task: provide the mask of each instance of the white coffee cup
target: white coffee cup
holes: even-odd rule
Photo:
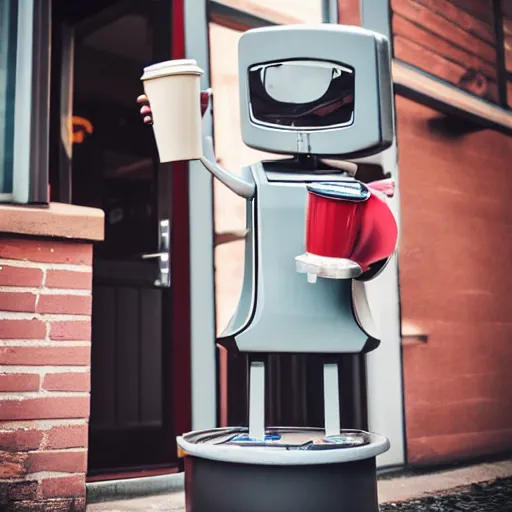
[[[197,61],[190,59],[174,60],[158,63],[144,68],[144,73],[141,79],[152,110],[153,128],[159,155],[160,163],[168,162],[200,159],[203,155],[200,98],[200,80],[203,70],[197,66]]]

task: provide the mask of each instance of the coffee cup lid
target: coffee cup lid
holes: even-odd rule
[[[185,74],[202,75],[203,71],[197,64],[196,60],[192,59],[177,59],[158,63],[145,67],[141,80],[147,80],[177,74]]]

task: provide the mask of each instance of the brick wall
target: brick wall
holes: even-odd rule
[[[510,392],[512,357],[512,327],[509,301],[512,279],[510,270],[512,206],[510,202],[511,185],[509,173],[512,150],[512,138],[490,130],[464,132],[470,125],[455,122],[426,107],[404,98],[397,97],[397,120],[401,197],[401,238],[399,255],[402,326],[414,326],[417,331],[428,336],[428,342],[406,346],[403,351],[404,383],[408,462],[417,465],[435,464],[510,452],[512,448],[512,396]]]
[[[63,242],[46,239],[0,237],[0,511],[18,511],[85,510],[85,475],[87,463],[87,449],[90,381],[90,330],[92,266],[92,243]]]

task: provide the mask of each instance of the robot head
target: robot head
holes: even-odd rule
[[[388,41],[384,36],[356,27],[324,24],[319,26],[295,25],[260,28],[248,31],[241,37],[239,45],[239,65],[242,136],[245,144],[256,149],[277,153],[297,155],[304,154],[344,158],[367,156],[382,151],[391,145],[393,138],[391,64]]]

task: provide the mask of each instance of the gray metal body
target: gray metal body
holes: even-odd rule
[[[351,280],[321,279],[314,285],[309,284],[302,274],[296,273],[294,257],[304,252],[304,224],[307,194],[306,183],[312,181],[334,181],[343,177],[342,173],[298,173],[293,167],[274,162],[260,162],[244,170],[243,177],[255,183],[257,192],[253,200],[247,202],[246,216],[248,233],[246,243],[243,287],[238,308],[221,338],[234,338],[237,347],[241,352],[286,353],[353,353],[362,351],[370,336],[358,323],[353,302]]]
[[[372,154],[383,150],[392,143],[394,130],[392,113],[391,64],[388,40],[380,34],[356,27],[323,24],[318,26],[296,25],[260,28],[243,33],[239,43],[239,61],[241,124],[244,143],[254,148],[283,154],[346,157]],[[244,282],[238,308],[221,338],[234,340],[237,349],[243,352],[277,353],[356,353],[362,351],[370,338],[375,338],[373,326],[368,329],[360,319],[371,315],[358,315],[358,305],[354,300],[352,279],[320,279],[314,286],[295,271],[295,257],[305,252],[305,218],[307,199],[306,183],[313,181],[335,181],[344,177],[337,171],[316,172],[305,163],[259,162],[243,170],[242,180],[229,177],[224,171],[204,161],[204,165],[238,194],[248,199],[246,214],[248,234],[246,241]],[[309,115],[308,109],[315,113],[323,106],[346,101],[346,110],[337,118]],[[366,298],[359,290],[358,297]]]

